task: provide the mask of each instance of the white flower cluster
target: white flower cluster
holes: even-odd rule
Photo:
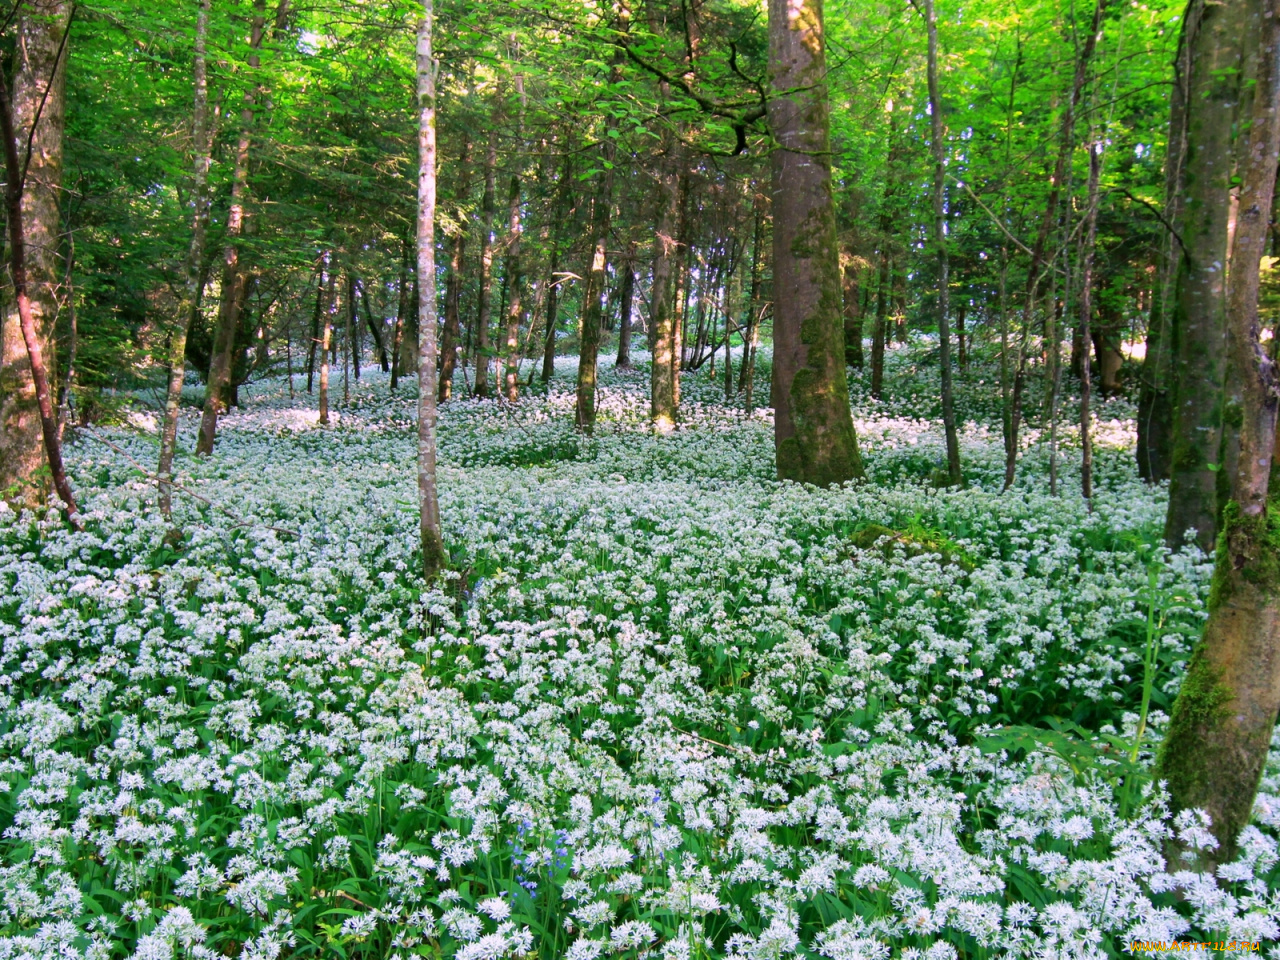
[[[442,408],[440,482],[450,573],[429,589],[417,575],[413,397],[366,373],[332,428],[314,428],[308,398],[274,382],[244,390],[249,408],[224,418],[216,457],[181,463],[180,482],[245,522],[181,496],[169,523],[128,459],[86,437],[68,450],[88,523],[76,534],[49,515],[0,514],[0,957],[205,958],[220,956],[687,958],[1085,958],[1126,955],[1131,940],[1268,940],[1276,937],[1280,763],[1272,763],[1238,859],[1208,878],[1162,856],[1175,830],[1187,847],[1213,841],[1200,818],[1170,818],[1148,768],[1164,715],[1154,711],[1136,765],[1116,760],[1135,736],[1149,611],[1159,608],[1157,705],[1166,709],[1203,614],[1206,558],[1159,547],[1163,492],[1138,483],[1126,462],[1133,429],[1123,417],[1101,430],[1095,509],[1044,489],[1045,448],[1032,437],[1018,487],[999,494],[999,432],[971,422],[964,435],[975,483],[949,493],[928,486],[940,426],[861,399],[856,408],[872,482],[823,491],[774,482],[769,413],[724,405],[722,383],[688,377],[682,426],[663,437],[646,427],[645,374],[605,368],[594,438],[576,436],[566,382],[514,405],[460,399]],[[141,463],[154,459],[150,438],[121,428],[110,439]],[[891,352],[891,384],[917,376],[909,349]]]

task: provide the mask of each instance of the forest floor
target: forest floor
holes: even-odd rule
[[[416,572],[414,383],[391,395],[380,372],[335,389],[335,425],[317,428],[314,398],[278,379],[244,389],[245,406],[223,420],[214,458],[181,460],[180,483],[218,509],[180,492],[168,523],[137,464],[153,469],[156,442],[147,417],[81,434],[68,451],[88,530],[71,533],[56,518],[0,512],[0,957],[571,957],[1084,958],[1129,955],[1131,940],[1268,941],[1280,936],[1280,751],[1274,753],[1239,860],[1213,880],[1164,864],[1161,842],[1175,830],[1194,846],[1209,836],[1195,816],[1171,821],[1149,770],[1178,678],[1202,619],[1209,565],[1195,550],[1170,554],[1159,544],[1166,492],[1136,478],[1131,405],[1115,400],[1099,409],[1098,492],[1091,513],[1080,498],[1075,431],[1063,430],[1060,496],[1049,494],[1047,443],[1031,433],[1014,488],[1003,495],[997,386],[976,367],[959,383],[967,489],[932,488],[943,450],[927,347],[894,349],[883,404],[852,384],[869,482],[827,491],[774,482],[770,412],[747,413],[703,373],[684,378],[684,424],[667,437],[647,427],[647,370],[603,371],[598,432],[589,440],[573,433],[572,358],[562,358],[550,391],[511,404],[457,400],[442,408],[441,507],[452,568],[445,583],[426,590]],[[1149,722],[1139,733],[1144,688],[1152,695]],[[181,424],[188,448],[197,412]]]

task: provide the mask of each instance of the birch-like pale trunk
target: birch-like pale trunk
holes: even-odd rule
[[[432,50],[433,0],[425,0],[417,38],[417,68],[419,123],[418,135],[419,161],[417,229],[417,268],[419,301],[418,483],[423,571],[428,581],[436,578],[445,562],[437,488],[436,427],[437,415],[437,314],[434,223],[436,203],[436,104],[435,67]]]

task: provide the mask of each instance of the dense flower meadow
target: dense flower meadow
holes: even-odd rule
[[[1132,941],[1262,941],[1262,955],[1279,957],[1280,753],[1276,754],[1236,861],[1207,878],[1163,860],[1162,841],[1176,832],[1192,846],[1213,842],[1200,817],[1170,817],[1149,768],[1178,677],[1202,621],[1209,566],[1193,548],[1170,555],[1160,544],[1165,492],[1142,485],[1132,466],[1132,409],[1116,400],[1099,409],[1098,496],[1091,512],[1079,498],[1072,430],[1062,430],[1060,496],[1048,492],[1049,445],[1032,432],[1014,489],[999,493],[1003,455],[990,378],[962,381],[967,489],[931,487],[943,451],[939,423],[919,417],[937,390],[919,347],[892,352],[888,402],[872,402],[855,383],[856,414],[870,481],[826,492],[773,481],[770,411],[747,412],[702,374],[685,380],[685,422],[669,437],[645,426],[647,371],[604,371],[597,435],[575,435],[570,360],[547,394],[508,403],[455,400],[441,414],[442,507],[452,570],[430,590],[417,577],[412,383],[390,396],[386,378],[365,374],[328,429],[315,426],[314,399],[273,380],[245,390],[246,406],[225,419],[214,458],[181,461],[179,494],[172,523],[155,510],[153,422],[141,407],[130,424],[84,432],[69,450],[88,529],[74,534],[56,518],[0,510],[0,958],[42,958],[644,958],[1092,958],[1130,955]]]

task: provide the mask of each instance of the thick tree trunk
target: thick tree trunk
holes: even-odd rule
[[[417,65],[419,124],[418,132],[419,162],[417,228],[417,271],[419,296],[418,485],[420,513],[420,532],[424,575],[428,581],[435,580],[445,563],[437,485],[436,427],[437,415],[437,321],[434,218],[436,205],[436,114],[435,63],[432,50],[433,0],[424,0],[417,40]]]
[[[490,132],[484,167],[484,188],[481,212],[481,227],[480,270],[474,359],[475,365],[474,396],[487,397],[490,391],[488,382],[490,345],[489,332],[492,312],[493,234],[496,205],[497,125],[500,107],[496,105],[491,120]]]
[[[1280,505],[1272,481],[1280,376],[1262,344],[1257,306],[1259,260],[1265,250],[1280,146],[1280,27],[1274,0],[1250,0],[1243,23],[1236,21],[1229,32],[1217,33],[1210,7],[1200,28],[1218,42],[1234,42],[1242,35],[1260,35],[1257,77],[1245,156],[1240,165],[1240,197],[1226,298],[1227,344],[1233,369],[1240,374],[1242,417],[1238,466],[1223,513],[1223,534],[1218,543],[1209,617],[1177,697],[1158,761],[1158,776],[1166,780],[1174,810],[1202,808],[1210,814],[1218,848],[1201,856],[1210,867],[1233,860],[1239,833],[1249,821],[1280,706],[1280,558]],[[1192,153],[1206,146],[1202,137],[1210,135],[1194,114],[1220,107],[1212,98],[1191,100]],[[1230,126],[1214,126],[1213,135],[1229,138]],[[1227,190],[1219,190],[1218,203],[1227,207]]]
[[[0,498],[34,507],[48,494],[41,468],[51,467],[57,491],[73,513],[69,487],[55,475],[62,470],[53,400],[57,386],[51,380],[59,266],[57,252],[61,225],[59,206],[62,177],[67,37],[73,3],[60,0],[28,0],[18,12],[12,88],[0,91],[10,124],[16,165],[7,169],[7,181],[19,190],[16,199],[19,225],[15,228],[13,211],[8,214],[10,239],[21,233],[25,308],[15,293],[0,325]],[[40,382],[47,394],[53,433],[47,431]],[[11,272],[17,267],[12,248],[9,252]],[[26,181],[18,180],[25,162]]]
[[[769,58],[774,95],[768,106],[769,123],[777,143],[772,160],[774,231],[774,352],[772,397],[775,414],[775,443],[778,477],[825,486],[864,476],[849,404],[840,306],[841,290],[831,179],[822,0],[769,0]]]
[[[240,259],[240,240],[244,229],[245,205],[248,194],[248,176],[254,117],[258,99],[262,91],[259,84],[246,90],[240,115],[240,130],[235,154],[230,205],[225,230],[220,308],[214,331],[210,368],[207,380],[205,402],[196,450],[197,455],[211,455],[214,448],[218,419],[226,410],[225,396],[231,381],[234,344],[240,317],[241,296],[245,278]],[[266,0],[254,0],[247,65],[251,72],[256,72],[261,64],[259,54],[265,34]],[[281,21],[289,0],[280,0]]]
[[[949,253],[946,233],[945,178],[946,157],[941,103],[939,90],[936,12],[933,0],[924,0],[927,35],[927,67],[931,120],[931,150],[933,161],[932,205],[933,209],[933,239],[938,266],[937,315],[940,348],[941,394],[949,483],[954,486],[963,483],[954,406],[951,361],[951,339],[949,323]]]
[[[675,354],[675,321],[671,289],[672,273],[677,251],[675,237],[679,203],[674,170],[677,161],[673,155],[668,157],[659,175],[658,221],[655,231],[650,302],[650,322],[652,341],[651,368],[651,419],[657,431],[665,433],[674,429],[676,417],[675,381],[678,364]],[[672,145],[673,152],[679,149],[679,145]]]
[[[1187,531],[1194,528],[1196,541],[1207,553],[1213,550],[1219,528],[1217,485],[1222,428],[1226,335],[1226,266],[1228,254],[1229,193],[1233,171],[1232,132],[1241,91],[1247,4],[1224,4],[1203,3],[1190,43],[1189,100],[1185,170],[1185,209],[1180,230],[1183,248],[1177,274],[1173,324],[1174,433],[1172,437],[1169,504],[1164,537],[1169,546],[1180,546]]]
[[[194,78],[194,98],[192,132],[193,171],[191,236],[185,268],[184,286],[174,330],[171,337],[168,387],[164,422],[162,426],[158,469],[160,509],[167,518],[171,510],[171,471],[176,445],[179,408],[185,373],[186,341],[197,309],[209,208],[208,175],[211,162],[208,114],[208,90],[206,50],[211,0],[201,0],[197,13],[193,74]]]

